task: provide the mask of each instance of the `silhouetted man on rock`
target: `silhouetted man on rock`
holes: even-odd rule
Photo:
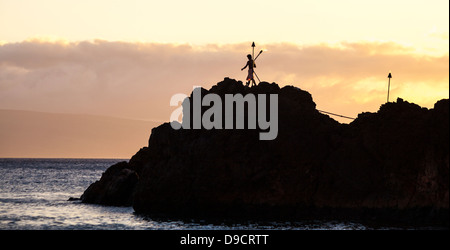
[[[247,80],[246,85],[247,86],[249,86],[251,80],[252,84],[252,86],[256,86],[256,83],[254,79],[254,69],[252,68],[256,67],[256,65],[253,60],[251,55],[249,53],[247,56],[248,60],[247,64],[241,70],[241,71],[245,69],[248,65],[249,69],[248,70],[248,75],[246,79]]]

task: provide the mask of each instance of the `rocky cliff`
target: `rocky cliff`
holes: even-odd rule
[[[361,113],[351,124],[341,124],[317,111],[311,95],[307,92],[292,86],[280,87],[276,84],[263,82],[252,88],[243,87],[242,82],[227,78],[208,90],[202,89],[201,94],[215,93],[222,97],[226,94],[278,94],[278,135],[275,140],[259,141],[259,129],[186,129],[174,130],[168,122],[152,129],[148,147],[143,148],[132,157],[129,162],[122,162],[110,167],[102,176],[100,180],[92,184],[81,197],[83,202],[110,205],[132,205],[137,213],[171,216],[195,216],[221,218],[229,217],[286,218],[349,218],[374,217],[399,218],[448,223],[449,191],[449,104],[448,99],[438,101],[432,109],[427,109],[400,99],[395,102],[383,104],[377,113]]]

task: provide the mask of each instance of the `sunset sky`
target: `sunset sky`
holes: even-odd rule
[[[328,0],[226,1],[192,0],[188,1],[88,0],[69,1],[63,0],[0,0],[0,110],[20,110],[70,114],[96,115],[159,122],[167,121],[175,108],[169,106],[170,96],[179,93],[188,93],[197,85],[208,88],[227,77],[244,80],[247,73],[240,70],[246,64],[246,55],[251,52],[251,42],[256,41],[256,50],[267,49],[258,60],[256,72],[262,81],[275,82],[282,86],[293,85],[310,92],[319,109],[354,117],[365,111],[375,112],[386,101],[388,72],[392,70],[390,100],[394,101],[399,97],[431,109],[437,100],[449,97],[449,0],[384,0],[372,1],[350,0]],[[133,152],[145,145],[138,144]],[[116,157],[102,153],[102,157]]]

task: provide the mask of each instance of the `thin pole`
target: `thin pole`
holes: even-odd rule
[[[390,86],[390,79],[389,77],[388,84],[388,91],[387,98],[387,102],[389,102],[389,98]]]
[[[253,41],[252,46],[252,64],[253,64],[252,66],[253,70],[253,74],[257,76],[258,80],[259,80],[259,79],[254,70],[255,63],[253,62],[255,61],[254,54],[255,43]]]
[[[254,57],[254,61],[255,63],[256,59],[260,56],[263,51],[261,50],[257,56],[256,57],[255,59]]]
[[[254,62],[254,52],[255,44],[253,41],[252,46],[252,59]]]
[[[255,59],[254,57],[254,63],[259,56],[260,56],[263,51],[262,49],[256,57]],[[260,84],[261,82],[258,76],[254,70],[253,71],[253,72],[257,78],[259,82]]]
[[[253,72],[257,78],[260,84],[260,82],[261,82],[258,76],[254,70]]]
[[[389,98],[390,86],[390,81],[392,77],[391,72],[389,72],[388,79],[389,79],[388,82],[388,89],[387,98],[387,102],[389,102]]]

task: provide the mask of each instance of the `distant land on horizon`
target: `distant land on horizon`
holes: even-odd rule
[[[95,115],[51,113],[32,111],[10,110],[0,109],[0,158],[108,158],[127,159],[142,147],[147,145],[152,128],[161,124],[163,122],[146,121]]]

